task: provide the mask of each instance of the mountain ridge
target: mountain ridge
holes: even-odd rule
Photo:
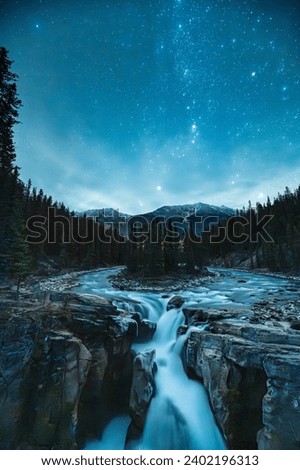
[[[194,215],[204,216],[213,215],[232,216],[235,214],[235,210],[224,205],[218,206],[200,202],[192,204],[172,205],[164,205],[152,211],[144,212],[146,213],[129,214],[121,212],[117,209],[109,208],[95,209],[91,209],[84,211],[77,212],[77,215],[81,216],[96,217],[101,220],[110,221],[121,219],[128,219],[134,217],[143,217],[150,218],[148,217],[169,216],[167,217],[175,216],[188,217]]]

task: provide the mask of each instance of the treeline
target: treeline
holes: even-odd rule
[[[229,267],[239,266],[243,261],[251,268],[266,268],[272,271],[299,271],[300,267],[300,185],[293,193],[287,186],[283,194],[279,194],[272,203],[268,197],[266,204],[257,203],[254,209],[249,201],[249,207],[237,212],[237,216],[224,223],[219,224],[212,228],[211,233],[205,235],[204,242],[208,255],[208,261],[213,263],[217,260],[221,260]]]
[[[206,218],[200,223],[201,227],[197,229],[197,217],[193,216],[186,219],[178,217],[142,223],[138,229],[133,227],[134,217],[130,232],[127,265],[129,272],[142,274],[146,276],[180,273],[197,273],[203,265],[217,264],[228,267],[265,268],[271,271],[300,271],[300,186],[293,192],[287,187],[283,195],[279,194],[271,204],[269,197],[264,205],[257,203],[254,209],[249,201],[249,207],[237,211],[235,216],[230,217],[217,223],[209,218],[210,224],[206,224]]]
[[[141,223],[139,217],[133,217],[130,222],[129,227],[129,234],[127,244],[127,268],[130,273],[137,273],[146,277],[166,275],[171,275],[176,273],[193,274],[198,273],[203,266],[205,258],[204,255],[204,248],[199,237],[194,229],[194,224],[189,223],[180,217],[172,217],[165,219],[158,217],[150,221],[145,221]]]

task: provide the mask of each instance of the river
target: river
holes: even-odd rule
[[[180,354],[189,331],[177,339],[177,329],[185,323],[182,308],[177,308],[167,311],[167,304],[173,295],[181,295],[185,300],[183,307],[192,306],[223,308],[241,310],[263,300],[276,299],[285,302],[296,297],[295,293],[298,289],[298,283],[281,278],[225,269],[211,269],[216,276],[207,278],[201,286],[184,291],[168,292],[168,298],[165,293],[122,291],[112,288],[107,277],[117,272],[118,268],[90,272],[80,277],[80,286],[76,288],[77,292],[97,295],[112,299],[117,308],[127,311],[137,310],[146,318],[157,323],[157,329],[152,341],[145,344],[133,345],[133,349],[137,351],[155,349],[156,353],[157,372],[155,376],[155,395],[150,405],[142,438],[136,444],[135,449],[186,449],[217,450],[226,449],[226,445],[213,417],[206,391],[200,382],[188,378],[183,368]],[[123,449],[130,418],[126,416],[118,416],[108,424],[99,440],[88,444],[87,449]]]

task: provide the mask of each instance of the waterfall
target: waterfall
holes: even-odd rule
[[[180,356],[185,341],[190,331],[176,339],[178,327],[184,323],[184,316],[181,309],[173,309],[169,311],[165,310],[157,324],[157,330],[151,343],[146,348],[156,349],[156,361],[158,369],[155,377],[156,393],[149,407],[144,432],[141,440],[137,447],[139,449],[164,449],[168,450],[177,449],[222,449],[226,448],[211,411],[206,392],[203,385],[194,380],[188,378],[184,370]]]
[[[206,391],[202,384],[187,377],[180,357],[183,346],[191,330],[177,338],[177,330],[184,322],[184,316],[181,309],[167,310],[168,299],[162,297],[160,293],[119,291],[112,288],[107,278],[111,274],[115,273],[117,269],[109,269],[87,274],[81,277],[81,285],[76,291],[99,295],[112,300],[117,308],[131,312],[139,312],[143,317],[157,323],[157,329],[152,341],[146,344],[133,345],[135,350],[156,349],[157,372],[155,376],[155,395],[150,404],[142,437],[136,445],[137,449],[185,449],[220,450],[225,448],[225,444],[213,417]],[[217,280],[209,280],[201,286],[192,288],[180,294],[186,298],[185,306],[195,306],[234,309],[248,307],[263,299],[271,292],[289,300],[289,293],[285,288],[288,284],[287,280],[225,269],[218,269]],[[89,444],[88,449],[120,449],[124,447],[129,420],[128,416],[120,416],[113,419],[104,430],[101,440]]]
[[[138,311],[145,318],[157,322],[157,330],[151,342],[133,345],[133,349],[137,352],[147,349],[155,349],[156,353],[157,372],[155,376],[155,396],[152,400],[148,412],[144,432],[141,439],[136,445],[136,449],[224,449],[225,445],[214,419],[208,400],[206,392],[202,384],[188,378],[184,370],[180,356],[185,341],[189,335],[189,331],[184,335],[177,337],[178,328],[184,324],[184,316],[181,308],[167,309],[168,298],[162,298],[160,294],[155,293],[121,292],[113,291],[111,295],[114,304],[118,309],[130,312]],[[100,441],[89,443],[87,449],[120,449],[125,442],[128,423],[128,417],[116,417],[105,428]],[[97,293],[107,296],[108,292],[106,288]]]
[[[106,427],[102,435],[101,440],[91,442],[86,446],[86,450],[123,450],[124,446],[125,438],[130,420],[129,416],[118,416],[110,421],[110,422]]]

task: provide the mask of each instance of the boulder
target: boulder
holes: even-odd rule
[[[179,308],[184,304],[185,300],[184,298],[178,295],[174,296],[169,300],[169,301],[167,305],[167,309],[168,311],[175,308]]]
[[[133,313],[130,317],[137,322],[138,328],[138,334],[136,340],[137,342],[141,343],[150,341],[153,337],[157,327],[156,323],[142,317],[141,313],[137,312]]]
[[[227,318],[231,315],[226,314],[228,313],[212,310],[203,310],[205,309],[195,307],[195,308],[190,307],[188,308],[184,308],[183,311],[185,317],[185,321],[187,325],[194,325],[198,323],[205,323],[209,321],[213,321]]]
[[[132,421],[129,430],[126,441],[126,448],[131,448],[133,441],[138,440],[141,435],[144,428],[145,421],[150,402],[154,394],[154,375],[156,370],[155,355],[155,350],[150,350],[138,354],[133,361],[133,373],[132,384],[130,393],[129,408]]]
[[[291,328],[296,330],[300,330],[300,320],[296,319],[293,319],[291,322]]]

